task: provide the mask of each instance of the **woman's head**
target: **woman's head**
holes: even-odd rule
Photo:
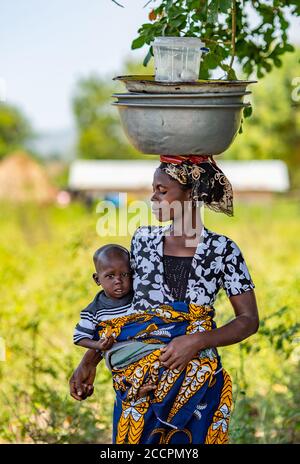
[[[155,172],[153,180],[153,195],[150,200],[153,201],[153,212],[159,221],[164,221],[173,220],[176,214],[180,214],[180,207],[184,208],[184,202],[190,202],[192,208],[196,206],[197,202],[202,202],[209,208],[215,211],[224,213],[231,216],[233,215],[233,196],[231,184],[212,158],[213,157],[191,156],[178,156],[174,157],[161,156],[161,163]],[[176,211],[176,204],[179,206],[178,211]],[[175,209],[169,205],[175,205]]]
[[[152,203],[152,210],[157,219],[162,222],[166,221],[173,220],[177,211],[176,206],[179,209],[184,207],[184,202],[185,202],[190,200],[191,189],[183,189],[181,184],[176,180],[171,177],[159,166],[154,173],[153,182],[153,194],[151,198]]]

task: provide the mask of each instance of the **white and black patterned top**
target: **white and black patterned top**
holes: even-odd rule
[[[220,289],[224,288],[229,298],[255,288],[241,251],[236,243],[226,236],[211,231],[205,227],[203,227],[201,236],[192,260],[184,300],[185,302],[200,305],[213,305]],[[165,279],[163,261],[163,236],[172,224],[165,226],[142,226],[137,229],[132,237],[130,255],[131,253],[131,266],[133,270],[133,284],[134,296],[132,304],[132,310],[137,311],[176,301],[173,297]]]

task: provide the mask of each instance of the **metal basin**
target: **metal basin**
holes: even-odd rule
[[[254,81],[239,80],[235,81],[223,80],[200,80],[188,82],[165,82],[155,81],[155,77],[150,75],[129,75],[125,76],[118,76],[113,79],[123,82],[128,91],[140,93],[205,93],[234,92],[244,92],[249,84],[258,82],[253,80]]]
[[[111,104],[118,108],[123,128],[130,142],[140,151],[147,154],[176,155],[196,154],[203,155],[216,155],[225,151],[231,144],[239,129],[241,120],[242,110],[251,104],[213,105],[168,105],[128,103],[116,103]]]
[[[117,98],[118,103],[135,103],[149,105],[147,104],[170,105],[198,105],[217,104],[215,105],[239,104],[243,103],[244,96],[252,93],[248,90],[247,92],[213,93],[187,94],[145,94],[133,93],[113,94],[112,97]]]

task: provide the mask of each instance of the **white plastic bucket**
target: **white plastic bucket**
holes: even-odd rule
[[[153,46],[155,70],[155,80],[160,81],[179,82],[196,81],[199,75],[202,53],[208,51],[204,44],[200,39],[193,37],[156,37],[152,45]]]

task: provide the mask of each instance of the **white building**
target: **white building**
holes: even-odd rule
[[[69,188],[74,191],[96,195],[99,195],[111,192],[125,192],[134,194],[140,196],[148,196],[152,189],[152,184],[153,174],[159,163],[159,158],[157,161],[150,160],[76,160],[71,165],[69,175]],[[268,197],[277,192],[287,192],[289,189],[289,178],[286,164],[280,160],[226,161],[216,161],[232,184],[235,195],[254,198],[258,198]]]

